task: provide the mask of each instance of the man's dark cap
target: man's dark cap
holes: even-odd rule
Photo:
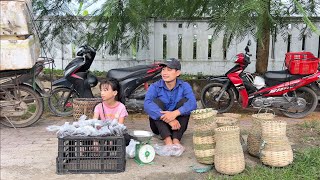
[[[181,70],[181,65],[179,60],[174,58],[169,58],[171,59],[167,59],[165,62],[158,64],[161,66],[166,66],[172,69]]]

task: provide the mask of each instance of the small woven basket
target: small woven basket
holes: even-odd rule
[[[261,135],[261,122],[266,121],[266,120],[270,121],[274,119],[275,115],[271,113],[259,113],[257,114],[253,114],[252,117],[254,118],[252,127],[249,134],[248,135],[247,142],[247,146],[249,154],[250,154],[257,157],[259,156],[260,146],[262,142]]]
[[[240,128],[237,126],[224,126],[215,129],[216,146],[214,159],[215,169],[219,172],[223,174],[232,175],[240,173],[245,169],[245,162],[244,155],[241,144],[239,139],[240,135]]]
[[[95,107],[98,103],[102,102],[102,99],[100,98],[75,98],[73,101],[73,117],[75,121],[79,120],[79,119],[82,115],[86,115],[86,116],[91,118],[93,116],[93,112]]]
[[[221,116],[223,117],[216,117],[215,120],[217,124],[218,127],[229,126],[239,126],[239,122],[238,119],[231,117],[225,117]]]

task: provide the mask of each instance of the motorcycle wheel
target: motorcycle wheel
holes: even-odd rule
[[[52,91],[50,96],[48,99],[48,106],[51,111],[54,115],[62,117],[71,116],[73,113],[73,105],[72,107],[73,100],[74,98],[78,98],[79,96],[77,92],[65,87],[59,87],[57,88],[56,88]]]
[[[40,94],[28,86],[23,85],[19,85],[19,88],[1,88],[0,96],[1,104],[9,102],[14,102],[15,106],[10,105],[5,107],[3,105],[1,108],[2,113],[5,113],[5,111],[10,111],[14,114],[20,114],[13,116],[7,116],[8,120],[4,117],[0,117],[1,118],[0,123],[8,127],[22,128],[30,126],[37,122],[40,118],[44,111],[44,103],[43,99]],[[8,118],[10,121],[9,123]]]
[[[205,109],[206,108],[212,108],[218,111],[218,113],[223,113],[229,111],[230,109],[233,105],[235,100],[233,91],[231,89],[227,89],[223,94],[219,101],[216,101],[215,98],[219,96],[220,92],[220,91],[224,85],[221,83],[211,83],[209,84],[208,84],[202,89],[201,94],[201,102]]]
[[[317,106],[318,102],[316,93],[311,89],[307,87],[302,87],[298,89],[295,92],[297,96],[298,97],[303,98],[305,99],[307,103],[305,108],[301,111],[291,111],[281,110],[282,113],[286,116],[292,118],[302,118],[306,116],[315,110]]]

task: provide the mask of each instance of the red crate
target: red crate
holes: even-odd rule
[[[319,59],[314,56],[311,52],[288,52],[290,53],[286,53],[285,62],[286,67],[287,67],[291,74],[296,74],[305,75],[312,74],[316,72],[317,72],[319,65]]]

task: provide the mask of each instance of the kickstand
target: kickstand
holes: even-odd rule
[[[4,116],[7,120],[12,126],[15,130],[16,128],[7,116]]]

